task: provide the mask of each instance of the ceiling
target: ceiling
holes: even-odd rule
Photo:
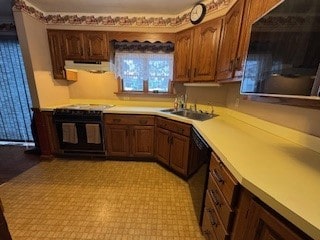
[[[176,15],[192,7],[198,0],[130,0],[62,0],[26,0],[30,3],[42,11],[48,13],[83,13],[106,14],[122,14],[126,13],[133,14],[138,14],[169,15]]]

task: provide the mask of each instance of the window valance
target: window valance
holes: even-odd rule
[[[135,41],[131,42],[125,41],[118,42],[120,41],[114,41],[114,48],[116,51],[127,52],[155,52],[153,53],[159,52],[170,53],[174,51],[174,44],[170,42],[163,43],[161,42],[143,42]]]

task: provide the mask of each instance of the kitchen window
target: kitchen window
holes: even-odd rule
[[[115,55],[115,62],[117,75],[122,79],[122,92],[142,92],[165,93],[169,92],[170,85],[173,75],[173,52],[167,52],[159,51],[155,52],[147,51],[126,51],[116,50]]]

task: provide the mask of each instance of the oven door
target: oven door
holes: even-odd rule
[[[61,151],[62,149],[64,153],[105,153],[105,147],[103,135],[103,126],[101,121],[92,121],[88,122],[78,121],[66,121],[60,120],[62,121],[55,121]]]

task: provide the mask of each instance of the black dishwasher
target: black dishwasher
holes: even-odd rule
[[[191,139],[189,155],[189,172],[190,176],[188,182],[193,203],[194,208],[198,221],[201,226],[202,220],[204,204],[209,170],[209,166],[211,153],[211,149],[204,139],[201,136],[193,127],[191,133]]]

